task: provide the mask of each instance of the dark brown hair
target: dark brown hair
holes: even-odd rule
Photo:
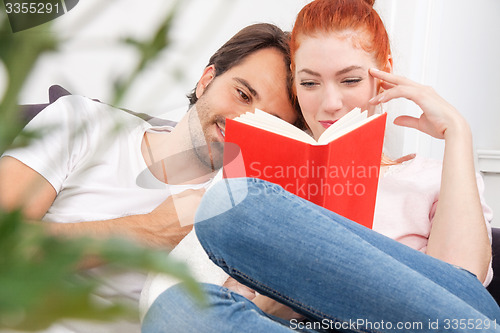
[[[295,124],[297,126],[303,128],[303,118],[292,90],[292,74],[290,68],[291,59],[289,46],[290,36],[290,32],[285,32],[275,25],[267,23],[259,23],[245,27],[237,33],[212,55],[207,66],[215,65],[215,77],[222,74],[243,62],[245,58],[257,51],[268,48],[274,48],[282,53],[285,67],[287,72],[287,89],[290,100],[297,113],[298,118]],[[196,87],[187,96],[191,106],[197,102]]]
[[[221,75],[233,67],[240,64],[246,57],[259,50],[270,48],[274,48],[282,53],[288,71],[290,64],[289,39],[289,34],[284,32],[278,27],[272,24],[262,23],[246,26],[236,34],[221,47],[215,53],[210,59],[207,66],[215,65],[215,76]],[[187,96],[191,105],[195,104],[197,100],[195,89]],[[289,75],[291,79],[291,73]]]

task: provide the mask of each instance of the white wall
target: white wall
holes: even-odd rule
[[[137,58],[133,49],[119,42],[119,39],[129,36],[139,39],[147,38],[170,9],[175,1],[155,0],[140,1],[126,0],[103,1],[99,0],[86,0],[80,2],[73,10],[55,21],[55,29],[69,40],[62,45],[61,52],[45,57],[38,66],[22,95],[22,102],[33,103],[46,99],[46,88],[55,83],[59,83],[73,92],[109,102],[113,80],[130,72]],[[258,22],[272,22],[285,29],[291,29],[294,17],[307,0],[182,0],[172,30],[172,44],[162,56],[152,65],[120,106],[143,112],[158,113],[185,105],[187,101],[185,95],[194,87],[211,55],[228,39],[244,26]]]
[[[500,134],[498,130],[500,123],[500,42],[500,0],[478,0],[473,2],[466,0],[389,0],[378,3],[391,35],[395,58],[395,70],[417,81],[434,87],[441,95],[458,109],[468,121],[473,132],[476,150],[479,154],[479,165],[478,170],[482,171],[486,183],[485,196],[489,205],[498,213],[493,225],[500,226]],[[442,142],[411,130],[403,130],[401,154],[415,152],[437,158],[442,156],[444,146]],[[390,106],[394,114],[404,113],[419,114],[419,110],[409,103],[398,102]],[[396,144],[393,150],[397,153],[400,147]]]
[[[497,78],[500,73],[500,22],[497,18],[500,14],[500,2],[496,0],[478,0],[473,2],[466,0],[389,0],[384,2],[384,15],[391,35],[395,55],[396,71],[401,73],[419,82],[433,86],[443,97],[456,107],[468,120],[474,133],[476,145],[479,149],[500,149],[500,137],[496,128],[500,123],[500,100],[494,97],[500,93],[500,82]],[[427,140],[420,137],[415,140],[414,135],[407,133],[405,151],[416,151],[437,157],[441,156],[441,149],[430,148]],[[419,111],[405,104],[401,108],[411,113]]]

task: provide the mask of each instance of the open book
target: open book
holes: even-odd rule
[[[386,120],[386,114],[378,114],[368,117],[366,111],[362,112],[358,109],[354,109],[328,128],[317,141],[305,132],[279,118],[259,110],[226,120],[224,159],[224,178],[250,177],[259,178],[281,185],[284,189],[367,227],[372,228]]]

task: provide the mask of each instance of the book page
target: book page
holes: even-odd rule
[[[255,113],[248,112],[233,119],[233,120],[258,128],[284,136],[293,139],[311,144],[318,144],[309,134],[289,123],[277,117],[256,108]]]
[[[359,108],[356,108],[331,126],[321,135],[318,141],[319,144],[326,144],[354,130],[375,119],[381,115],[379,114],[375,114],[369,117],[366,110],[361,112]]]
[[[319,143],[322,144],[326,144],[362,126],[365,124],[374,120],[380,116],[380,114],[375,114],[375,115],[362,119],[362,120],[344,127],[343,127],[336,131],[325,137],[321,136]]]
[[[361,108],[355,108],[349,112],[329,127],[323,133],[318,140],[318,142],[328,142],[332,140],[327,139],[332,136],[333,132],[334,133],[341,130],[341,129],[351,125],[364,119],[367,117],[367,112],[361,112]]]
[[[275,116],[258,109],[255,110],[256,113],[248,112],[237,117],[234,120],[263,130],[313,145],[324,145],[349,132],[376,118],[379,114],[368,117],[367,111],[361,112],[361,108],[355,108],[329,127],[325,131],[320,137],[318,141],[302,130],[287,122]]]

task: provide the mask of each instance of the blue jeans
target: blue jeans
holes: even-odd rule
[[[500,308],[473,274],[419,252],[291,194],[276,185],[256,179],[234,179],[220,182],[206,193],[197,213],[195,229],[199,240],[211,259],[235,279],[261,293],[289,306],[309,319],[308,323],[285,322],[264,314],[250,301],[221,287],[204,286],[210,292],[208,308],[200,308],[180,286],[172,288],[159,297],[148,312],[143,325],[143,332],[289,332],[301,328],[305,331],[380,332],[500,332]]]

